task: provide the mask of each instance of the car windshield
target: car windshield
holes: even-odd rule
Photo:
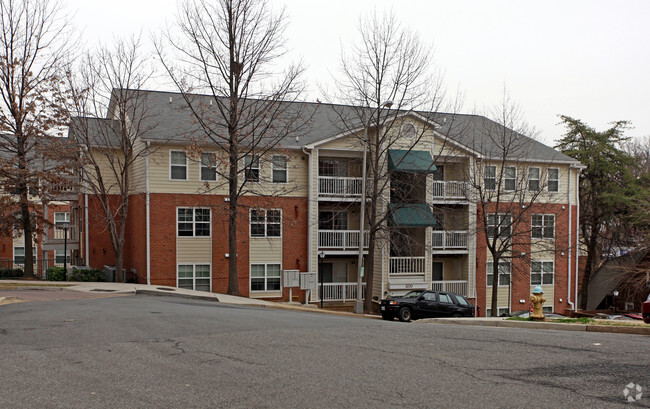
[[[418,290],[416,291],[411,291],[399,298],[416,298],[420,296],[423,292],[424,291]]]

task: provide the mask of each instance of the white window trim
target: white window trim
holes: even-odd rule
[[[492,238],[495,236],[488,235],[489,226],[493,226],[488,223],[490,215],[494,215],[495,222],[494,227],[496,237],[503,240],[501,237],[501,229],[508,229],[509,233],[506,235],[505,239],[510,239],[512,236],[512,217],[510,213],[488,213],[486,217],[486,234],[488,238]],[[510,225],[506,227],[500,226],[502,219],[508,216],[510,217]]]
[[[249,211],[249,239],[281,239],[283,236],[283,209],[279,208],[273,208],[269,209],[263,208],[250,208]],[[264,210],[264,220],[265,232],[264,236],[253,236],[251,227],[252,223],[252,210]],[[267,218],[269,210],[274,211],[280,211],[280,236],[268,236],[267,233],[268,220]],[[259,264],[258,262],[254,264]]]
[[[528,169],[527,190],[531,192],[538,192],[542,189],[541,180],[541,175],[542,175],[540,167],[529,167]],[[538,186],[538,190],[530,189],[530,181],[532,180],[537,180]],[[533,169],[537,169],[538,173],[538,178],[536,179],[531,179],[531,175],[530,171]]]
[[[186,152],[182,150],[170,150],[169,153],[169,180],[177,182],[178,181],[188,181],[189,179],[189,169],[188,158]],[[185,154],[185,179],[178,179],[172,178],[172,152],[180,152],[184,154]],[[173,164],[173,166],[181,166],[183,165]]]
[[[205,239],[208,239],[212,237],[212,213],[210,208],[203,207],[181,206],[177,206],[175,211],[176,225],[176,237],[179,238]],[[210,230],[210,234],[206,236],[199,236],[195,235],[196,230],[195,230],[194,226],[196,222],[194,219],[195,215],[194,210],[196,209],[209,210],[210,218],[209,222],[208,222]],[[193,226],[193,236],[180,236],[178,227],[179,223],[178,216],[178,209],[192,209],[192,220],[191,222]],[[183,223],[188,223],[187,221]],[[204,221],[200,223],[205,223]]]
[[[286,155],[279,154],[275,154],[271,156],[271,182],[275,184],[288,184],[289,182],[289,157]],[[285,159],[285,166],[284,170],[286,175],[286,181],[284,182],[277,182],[273,180],[274,177],[275,165],[272,159],[277,156],[286,158]],[[283,169],[279,169],[277,170],[281,170]]]
[[[57,262],[57,253],[59,256],[62,252],[63,254],[63,250],[54,250],[54,265],[57,266],[61,266],[64,264],[62,263]],[[67,264],[70,264],[71,260],[72,262],[71,253],[71,249],[67,249],[67,253],[66,258]]]
[[[533,286],[539,285],[542,286],[554,286],[555,284],[555,264],[554,260],[531,260],[530,267],[530,285]],[[538,284],[533,284],[532,281],[532,273],[533,275],[532,266],[533,262],[547,263],[551,263],[553,267],[553,268],[552,272],[548,273],[543,272],[543,263],[542,266],[542,271],[538,274],[540,274],[540,281],[542,281]],[[544,284],[544,275],[546,274],[546,275],[550,274],[551,275],[553,279],[552,283],[548,284]]]
[[[486,288],[491,288],[492,286],[493,285],[487,283],[487,278],[488,274],[492,274],[490,269],[488,267],[489,264],[494,262],[493,261],[489,261],[487,262],[486,263]],[[507,264],[510,266],[510,270],[508,276],[511,278],[507,281],[512,282],[512,263],[509,261],[502,261],[498,263],[501,264]],[[497,287],[505,288],[510,286],[510,283],[508,284],[503,284],[503,285],[499,283]]]
[[[219,160],[217,154],[217,152],[203,152],[200,159],[199,160],[199,181],[204,182],[214,182],[218,181],[219,176],[216,170],[219,164]],[[203,154],[212,154],[215,159],[215,164],[213,168],[215,169],[215,179],[213,180],[202,179],[202,168],[206,168],[210,169],[210,167],[204,166],[203,163],[202,158]]]
[[[553,194],[558,194],[560,191],[560,169],[558,168],[547,168],[547,192]],[[550,170],[557,170],[557,187],[558,185],[557,191],[553,191],[549,190],[549,184],[550,180],[549,173]]]
[[[281,296],[283,290],[282,281],[282,263],[276,262],[253,262],[249,264],[249,290],[251,294],[278,294]],[[267,265],[280,265],[280,288],[277,290],[270,290],[266,289],[268,282]],[[252,273],[251,275],[253,265],[264,265],[264,274],[265,290],[252,290]]]
[[[484,165],[483,176],[483,184],[485,189],[489,191],[495,191],[497,187],[497,169],[496,165]],[[485,182],[487,178],[487,168],[494,168],[494,182],[495,188],[491,189],[488,188],[486,183]]]
[[[408,139],[412,139],[416,138],[418,133],[416,125],[412,122],[409,121],[402,124],[400,128],[400,136]],[[413,135],[411,136],[406,135],[404,131],[406,127],[408,127],[411,126],[413,130]]]
[[[258,154],[245,154],[243,160],[243,169],[244,173],[243,175],[243,179],[245,183],[253,183],[260,184],[262,180],[262,159],[260,155]],[[258,158],[257,163],[257,168],[253,167],[251,167],[250,166],[250,170],[258,169],[258,180],[256,181],[248,180],[246,177],[246,172],[249,168],[249,167],[246,166],[246,156],[250,156],[254,158],[256,157]]]
[[[497,309],[497,311],[505,309],[506,311],[507,309],[507,313],[510,313],[511,311],[509,306],[498,306]],[[486,308],[486,317],[490,317],[491,315],[491,308]],[[500,316],[500,314],[497,315]]]
[[[209,279],[210,285],[209,283],[210,290],[207,292],[212,293],[213,284],[212,277],[212,264],[209,262],[199,262],[197,263],[177,263],[176,278],[176,288],[180,288],[179,285],[179,267],[182,265],[187,266],[191,265],[193,270],[192,272],[193,288],[194,291],[203,291],[201,290],[196,290],[196,265],[205,265],[209,266]]]
[[[556,230],[556,224],[557,218],[555,214],[534,214],[532,215],[531,216],[531,239],[534,240],[546,240],[550,241],[555,240]],[[553,237],[544,237],[544,218],[549,217],[552,216],[554,221],[553,228]],[[534,237],[533,234],[533,228],[536,226],[533,224],[533,220],[534,216],[542,216],[542,222],[541,226],[542,232],[542,237]]]
[[[503,175],[503,185],[504,191],[508,192],[512,192],[516,190],[517,186],[517,168],[514,166],[504,166]],[[514,188],[512,189],[508,189],[506,188],[507,184],[506,185],[506,180],[511,178],[506,178],[506,169],[508,169],[510,168],[514,169],[514,178],[513,176],[514,182]]]

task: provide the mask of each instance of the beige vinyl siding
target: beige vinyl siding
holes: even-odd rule
[[[203,238],[185,237],[177,237],[176,256],[177,264],[195,264],[199,263],[206,264],[212,264],[212,240],[208,237]]]
[[[121,151],[115,150],[94,150],[93,155],[100,169],[102,181],[109,194],[114,194],[119,193],[119,189],[117,181],[111,165],[111,160],[106,156],[109,155],[113,158],[112,160],[123,160],[123,155]],[[96,176],[94,166],[86,166],[86,170],[91,176],[91,180],[95,180]]]
[[[348,151],[353,150],[358,151],[362,151],[362,143],[361,145],[362,134],[357,134],[338,138],[334,140],[323,144],[318,146],[319,149],[324,149],[339,150]]]
[[[141,155],[136,158],[134,162],[132,167],[132,171],[130,179],[131,187],[130,187],[133,193],[142,193],[146,191],[146,155]],[[139,139],[135,144],[134,149],[135,155],[139,155],[146,147],[145,143]]]
[[[509,291],[508,287],[499,287],[497,294],[497,304],[498,308],[507,308],[509,304]],[[492,301],[492,287],[488,286],[486,290],[486,308],[490,308]]]
[[[301,151],[269,151],[260,161],[260,183],[247,183],[247,189],[251,194],[268,195],[275,195],[289,197],[305,197],[308,193],[308,158]],[[156,149],[150,156],[150,188],[152,193],[170,193],[193,194],[206,192],[206,182],[200,180],[200,159],[187,153],[187,180],[172,180],[170,176],[170,151],[184,151],[184,146],[167,146]],[[272,163],[270,158],[274,155],[282,155],[287,157],[288,183],[272,183]],[[210,194],[224,195],[228,194],[227,180],[220,175],[217,175],[217,181],[209,182]],[[223,152],[217,152],[220,162],[219,166],[220,172],[224,173],[228,163],[223,157]],[[243,180],[243,172],[239,177]],[[212,152],[207,148],[205,152]]]
[[[433,147],[433,127],[429,124],[417,120],[413,118],[406,118],[396,123],[391,130],[395,136],[395,142],[391,149],[408,149],[431,152]],[[416,131],[415,137],[411,138],[399,135],[401,131],[402,125],[411,124],[415,127]]]
[[[282,264],[282,238],[250,238],[249,245],[249,258],[251,264],[265,263]]]

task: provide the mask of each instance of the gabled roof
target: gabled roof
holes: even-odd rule
[[[578,161],[556,150],[533,139],[510,130],[487,118],[477,115],[456,114],[433,112],[423,112],[401,111],[396,116],[411,116],[419,120],[428,120],[437,133],[441,134],[485,159],[496,159],[501,157],[502,153],[498,146],[498,138],[505,134],[512,138],[511,149],[508,155],[510,160],[564,163],[580,166]],[[280,102],[282,114],[289,120],[299,116],[303,126],[289,132],[289,136],[279,142],[278,147],[292,149],[298,149],[348,135],[356,130],[363,129],[363,124],[358,115],[359,107],[342,105],[306,102]],[[139,110],[145,115],[142,138],[151,141],[184,143],[190,139],[202,136],[201,128],[191,113],[189,106],[182,94],[175,92],[140,90],[131,90],[138,96]],[[212,126],[226,135],[226,129],[216,113],[216,104],[211,104],[215,100],[211,95],[191,94],[192,104],[207,113],[214,112]],[[261,102],[252,100],[251,104]]]

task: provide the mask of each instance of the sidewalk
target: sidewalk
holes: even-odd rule
[[[650,324],[643,327],[606,325],[590,324],[591,325],[553,322],[552,320],[540,322],[536,321],[529,321],[507,320],[507,318],[495,317],[490,317],[486,318],[480,317],[478,318],[432,318],[419,320],[414,322],[420,324],[447,324],[477,326],[516,328],[553,330],[574,331],[599,332],[642,335],[650,336]]]

